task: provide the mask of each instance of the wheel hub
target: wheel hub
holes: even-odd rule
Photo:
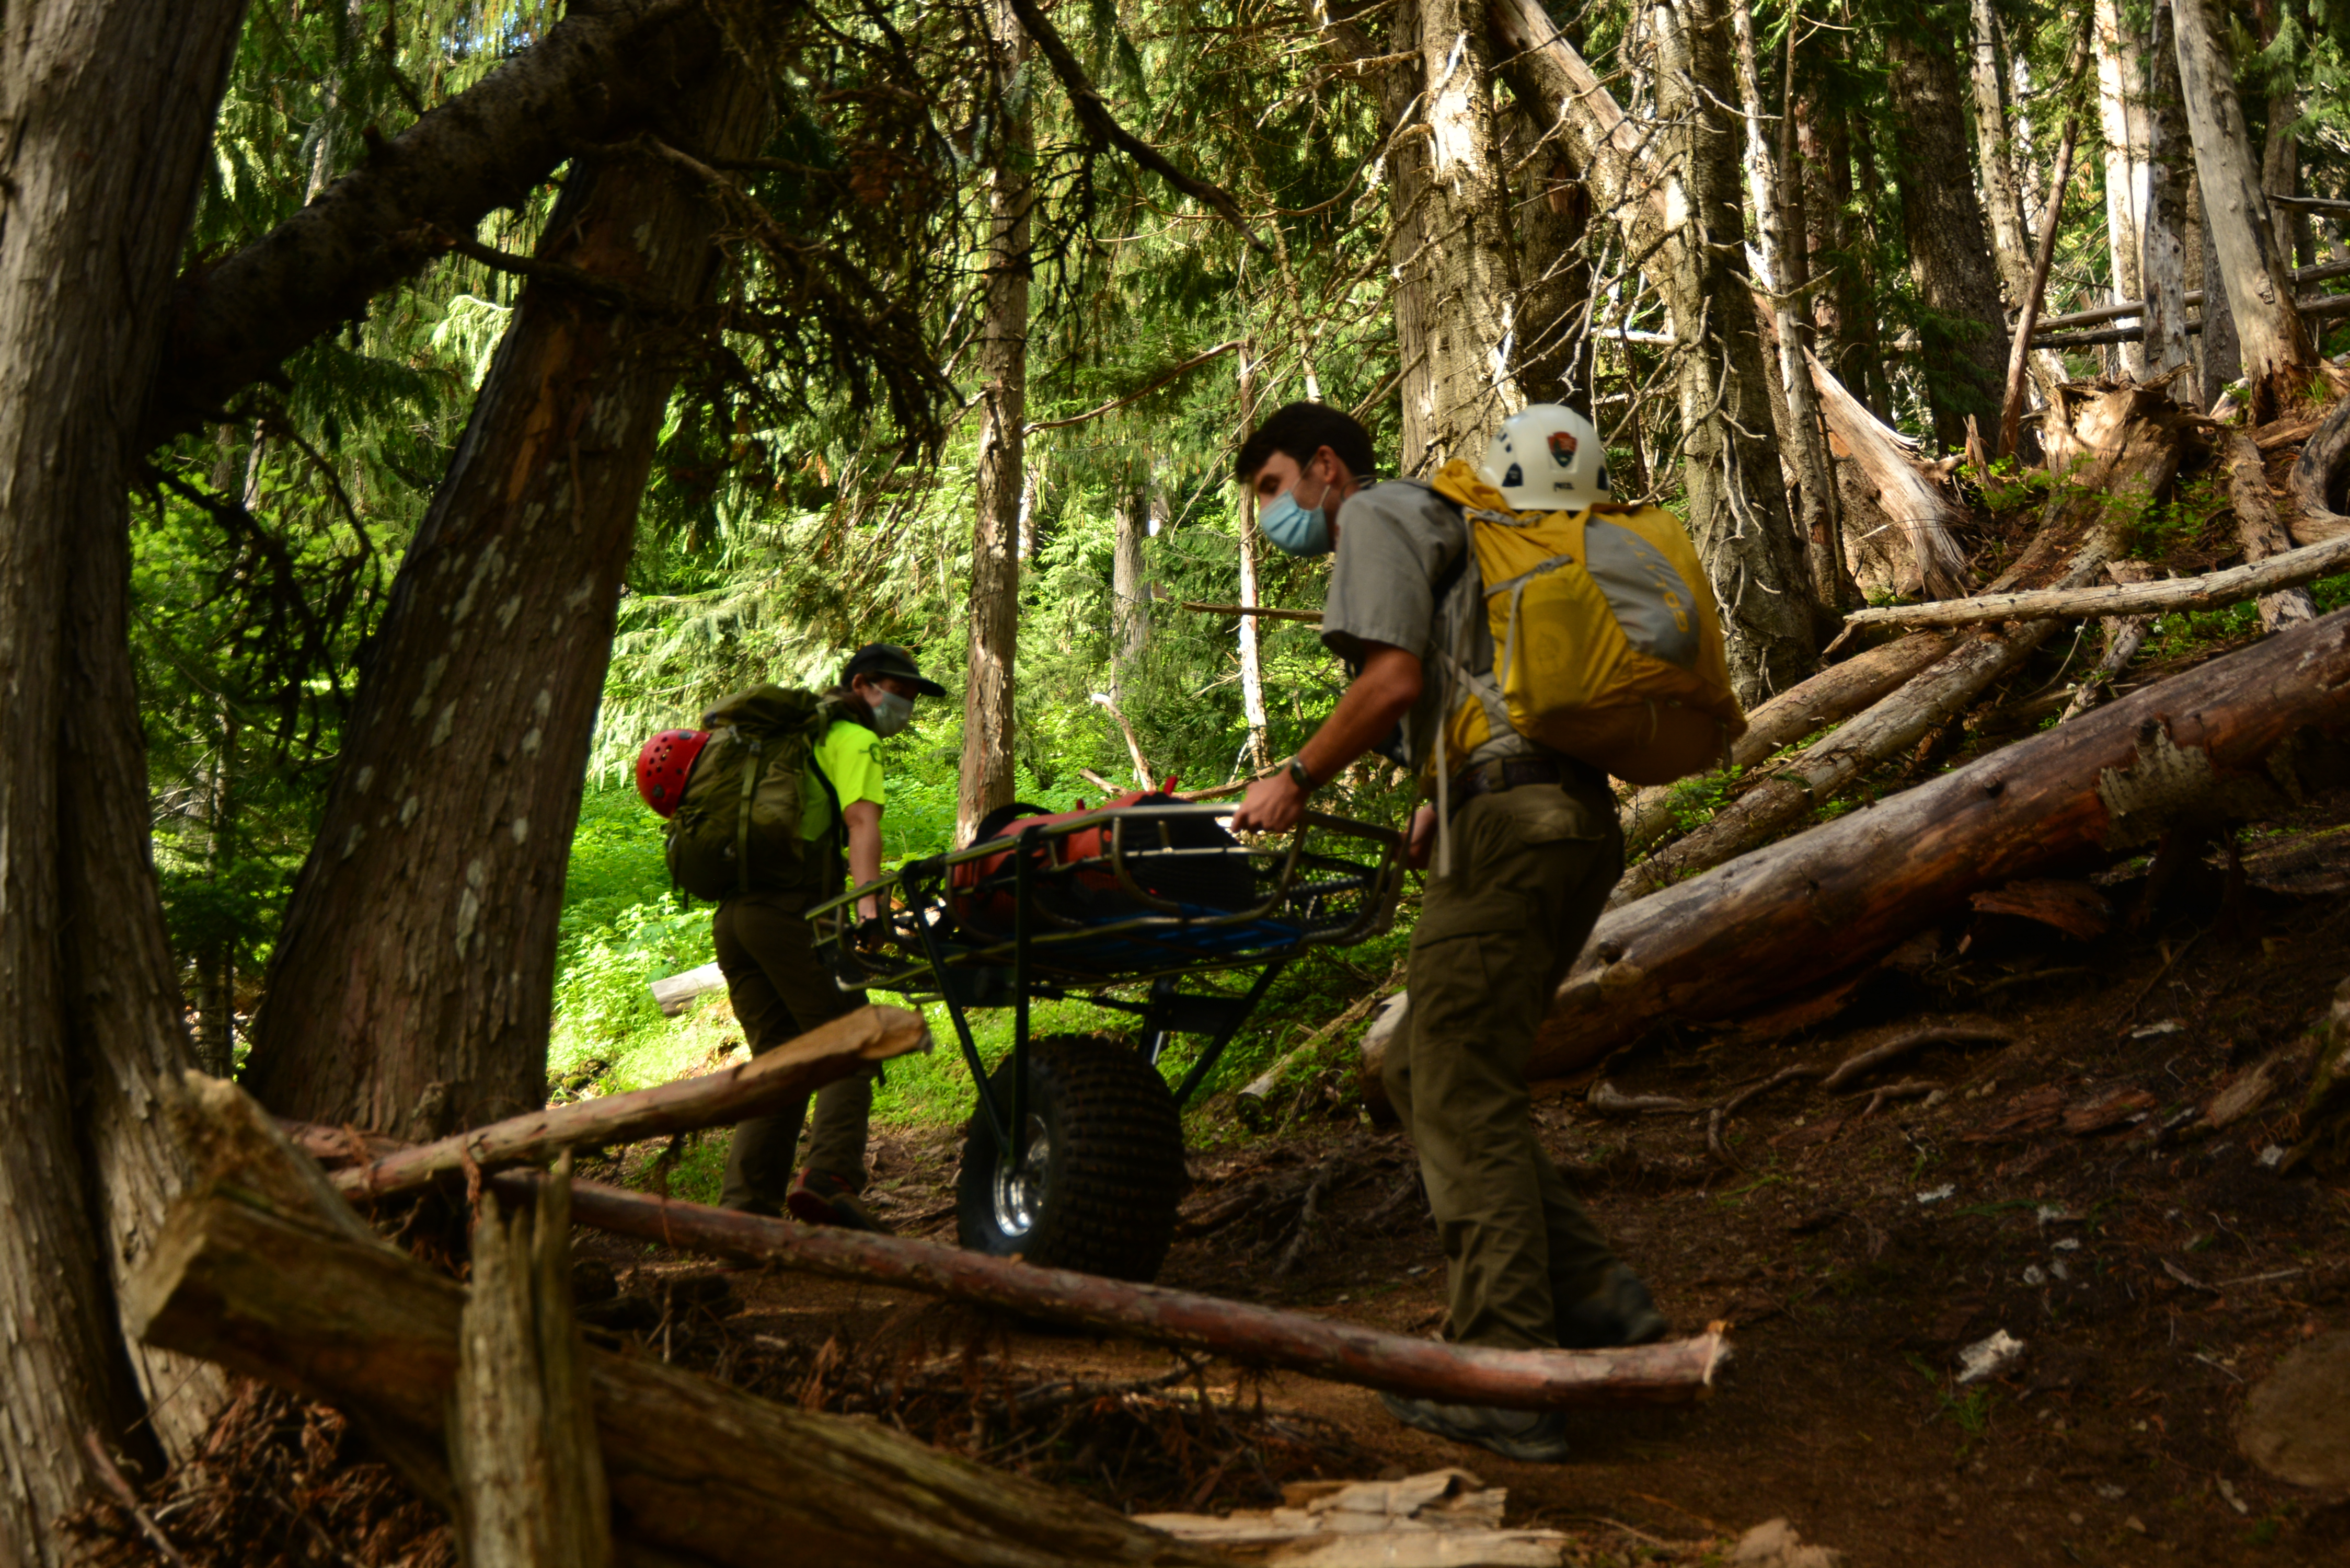
[[[1024,1149],[1016,1166],[1005,1154],[999,1151],[993,1187],[994,1218],[999,1231],[1008,1237],[1026,1236],[1042,1220],[1051,1150],[1045,1123],[1034,1114],[1029,1117]]]

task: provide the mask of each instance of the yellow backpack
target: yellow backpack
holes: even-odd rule
[[[1433,489],[1462,507],[1495,649],[1492,680],[1467,676],[1456,650],[1443,656],[1465,693],[1446,719],[1443,741],[1453,757],[1466,757],[1503,723],[1545,747],[1578,758],[1635,784],[1662,784],[1720,764],[1747,723],[1729,682],[1722,636],[1708,579],[1681,523],[1661,508],[1601,503],[1581,513],[1519,514],[1464,461],[1453,460],[1432,479]]]

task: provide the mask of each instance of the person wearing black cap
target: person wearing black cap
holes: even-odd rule
[[[722,1199],[723,1207],[769,1214],[785,1210],[804,1222],[885,1231],[859,1196],[867,1181],[866,1154],[874,1070],[829,1085],[816,1095],[806,1163],[794,1174],[794,1156],[808,1103],[804,1099],[737,1125],[727,1164]],[[905,729],[917,697],[943,695],[943,688],[921,675],[910,650],[897,645],[876,642],[856,651],[829,696],[836,714],[815,743],[808,763],[821,777],[804,790],[803,840],[810,845],[832,836],[836,799],[850,885],[862,886],[879,877],[883,775],[873,748],[877,739]],[[751,892],[721,902],[713,921],[714,945],[733,1008],[754,1057],[866,1003],[865,992],[841,991],[817,955],[805,909],[832,892]],[[880,918],[879,899],[868,898],[859,912],[868,920]],[[829,888],[838,889],[838,862],[827,857]]]

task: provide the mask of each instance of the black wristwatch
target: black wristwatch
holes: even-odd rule
[[[1302,757],[1294,756],[1287,764],[1286,771],[1291,780],[1298,785],[1302,792],[1310,794],[1318,785],[1311,772],[1303,762]]]

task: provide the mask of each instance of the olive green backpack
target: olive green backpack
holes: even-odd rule
[[[691,771],[681,804],[667,829],[667,860],[675,883],[692,896],[715,902],[754,892],[798,892],[815,896],[838,891],[844,874],[837,840],[841,814],[837,793],[811,756],[831,724],[847,715],[837,699],[765,684],[726,699],[703,716],[712,735]],[[802,838],[806,781],[811,777],[822,787],[830,809],[827,831],[813,843]]]

